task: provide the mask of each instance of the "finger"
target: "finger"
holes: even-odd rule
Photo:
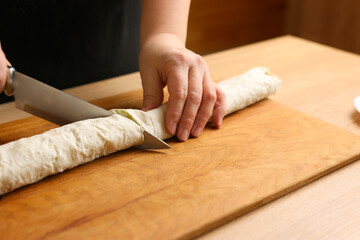
[[[168,106],[165,117],[165,121],[166,129],[169,133],[174,135],[178,126],[179,121],[181,117],[186,100],[188,91],[188,69],[185,67],[177,67],[168,72],[167,78],[167,82],[169,94]]]
[[[184,108],[179,124],[177,131],[177,136],[180,141],[186,141],[189,137],[190,133],[200,105],[202,100],[203,88],[203,71],[198,68],[190,68],[188,75],[189,80],[188,85],[188,95],[185,104]]]
[[[4,90],[5,86],[6,78],[6,70],[5,70],[1,68],[0,71],[0,93]]]
[[[226,113],[226,96],[224,92],[219,85],[215,84],[217,98],[215,103],[213,117],[214,124],[219,128],[221,126],[222,122],[223,119]]]
[[[142,79],[143,93],[143,104],[142,109],[143,111],[147,111],[155,108],[161,105],[163,101],[163,85],[156,72],[150,73],[149,71],[149,73],[145,71],[141,75]]]
[[[3,53],[0,52],[0,93],[4,90],[7,76],[8,73],[7,64],[8,63]]]
[[[5,54],[2,49],[1,42],[0,43],[0,94],[4,89],[6,84],[6,80],[9,72],[7,66],[11,66],[10,62],[7,59],[5,55]]]
[[[210,76],[208,71],[207,71],[204,76],[203,91],[203,98],[193,126],[191,130],[191,135],[195,137],[199,137],[207,123],[213,112],[214,107],[216,100],[216,91],[215,86]]]

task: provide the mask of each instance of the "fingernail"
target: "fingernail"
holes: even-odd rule
[[[202,129],[199,125],[195,130],[194,133],[194,137],[199,137],[201,135]]]
[[[186,141],[188,139],[189,135],[189,131],[186,129],[182,130],[182,131],[180,135],[180,140],[182,141]]]
[[[148,106],[144,106],[140,109],[143,111],[146,111],[150,108]]]
[[[177,127],[175,122],[171,124],[170,130],[171,132],[169,133],[174,134],[175,134],[176,130],[176,126]]]
[[[220,117],[218,124],[217,128],[218,127],[219,129],[222,124],[223,119],[221,118]]]

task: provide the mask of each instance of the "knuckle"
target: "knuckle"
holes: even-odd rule
[[[182,72],[177,71],[173,69],[169,69],[168,73],[167,71],[167,76],[169,76],[172,78],[167,80],[169,81],[173,81],[177,83],[179,83],[183,82],[184,78],[181,73]]]
[[[188,115],[184,115],[182,118],[182,122],[186,125],[192,125],[193,121],[194,123],[195,117],[196,116]]]
[[[184,77],[181,70],[182,69],[184,68],[180,66],[175,64],[173,64],[165,67],[164,71],[164,75],[162,75],[162,79],[167,79],[168,83],[170,80],[179,83],[184,81]]]
[[[203,125],[205,125],[208,121],[210,117],[210,113],[208,116],[206,116],[202,114],[197,116],[197,120],[195,120]]]
[[[189,93],[188,98],[191,103],[198,105],[200,105],[202,98],[202,94],[200,92],[196,91],[193,91]]]
[[[175,100],[185,101],[187,97],[187,91],[184,89],[178,89],[178,90],[173,92],[172,95]]]
[[[226,96],[225,92],[221,89],[222,90],[218,91],[217,96],[218,94],[216,101],[218,104],[225,104],[226,102]]]
[[[206,101],[215,102],[217,98],[216,92],[215,91],[211,91],[207,93],[206,93],[204,97],[206,100]]]
[[[181,113],[181,112],[176,111],[172,111],[168,113],[168,114],[169,119],[178,119],[176,120],[180,119]]]
[[[185,63],[187,60],[186,54],[182,51],[175,51],[173,54],[174,59],[178,62],[183,63]]]
[[[182,66],[187,64],[187,58],[186,54],[182,51],[178,50],[174,50],[171,55],[165,60],[165,66],[169,67],[176,66]]]
[[[200,55],[196,54],[195,59],[196,64],[201,66],[205,66],[206,65],[205,61]]]
[[[217,89],[218,91],[218,95],[222,96],[220,97],[225,97],[225,93],[222,88],[218,86]]]
[[[173,70],[176,70],[174,69],[175,67],[173,60],[170,58],[169,58],[165,60],[164,63],[164,70],[165,76],[168,76],[174,72],[177,72]]]

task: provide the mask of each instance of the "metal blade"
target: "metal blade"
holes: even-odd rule
[[[145,130],[144,131],[144,137],[145,141],[142,146],[143,147],[144,147],[147,149],[164,149],[171,148],[168,144],[159,138],[153,135]]]
[[[112,113],[104,109],[77,98],[57,89],[43,83],[16,71],[14,73],[14,92],[16,107],[20,109],[62,126],[63,125],[74,122],[87,119],[110,116]]]
[[[15,71],[14,72],[13,84],[16,107],[20,109],[59,125],[63,125],[82,120],[101,117],[106,117],[112,115],[113,113],[64,92],[34,79],[19,72]],[[170,146],[160,139],[145,131],[144,132],[145,143],[140,147],[145,148],[157,149],[170,148]]]

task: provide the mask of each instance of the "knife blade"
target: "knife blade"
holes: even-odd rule
[[[17,108],[47,120],[59,125],[63,125],[82,120],[94,118],[105,117],[112,115],[113,113],[71,95],[16,71],[13,67],[9,67],[9,72],[5,88],[5,93],[9,96],[14,95]],[[145,141],[141,148],[152,149],[158,149],[171,148],[168,144],[145,130],[144,131],[144,139]]]

